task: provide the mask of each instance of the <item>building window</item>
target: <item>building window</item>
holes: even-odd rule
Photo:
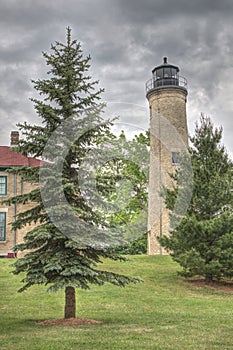
[[[6,239],[6,213],[4,212],[0,212],[0,241],[5,241]]]
[[[0,176],[0,196],[6,196],[7,194],[7,176]]]
[[[178,152],[172,152],[172,164],[175,165],[179,164],[180,162],[180,153]]]

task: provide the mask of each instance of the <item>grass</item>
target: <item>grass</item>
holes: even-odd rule
[[[45,326],[36,325],[37,321],[63,317],[64,297],[63,291],[55,294],[45,293],[45,286],[35,286],[23,293],[17,293],[22,276],[10,275],[12,259],[0,259],[0,350],[70,350],[74,349],[103,350],[139,349],[176,350],[233,349],[232,337],[233,325],[233,305],[232,294],[205,287],[196,288],[191,284],[184,284],[182,278],[177,276],[176,271],[180,268],[167,256],[132,256],[127,263],[106,261],[105,265],[111,270],[143,278],[145,282],[134,285],[130,285],[123,289],[109,285],[102,287],[93,286],[89,291],[77,291],[77,316],[100,320],[102,324],[73,327]]]

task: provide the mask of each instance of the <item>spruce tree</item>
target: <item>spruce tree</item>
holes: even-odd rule
[[[160,239],[161,244],[170,252],[174,260],[178,262],[183,268],[182,275],[187,276],[204,276],[206,281],[211,281],[214,279],[229,278],[233,278],[233,215],[232,206],[233,202],[232,181],[232,162],[221,142],[222,136],[222,128],[215,128],[209,117],[202,116],[201,116],[200,124],[196,125],[195,133],[191,140],[190,154],[193,174],[192,197],[186,215],[181,220],[176,228],[171,231],[170,237],[164,237]],[[179,185],[178,181],[178,174],[187,173],[187,163],[185,158],[181,162],[180,167],[174,177],[176,184],[173,189],[166,189],[166,202],[167,206],[171,211],[171,220],[176,223],[178,216],[174,209],[177,198]],[[181,193],[190,192],[190,184],[188,180],[183,186]]]
[[[42,123],[38,125],[18,124],[24,137],[20,140],[17,151],[27,156],[40,157],[43,161],[40,169],[27,167],[15,169],[24,180],[33,183],[41,184],[29,193],[17,196],[8,200],[7,204],[33,202],[33,208],[18,214],[12,226],[14,230],[27,226],[28,230],[23,243],[14,247],[15,251],[22,251],[27,253],[15,262],[14,274],[25,273],[23,280],[24,285],[19,291],[23,291],[35,284],[43,284],[49,286],[48,290],[53,291],[65,288],[65,309],[64,318],[76,317],[75,294],[75,288],[87,289],[92,284],[102,285],[107,282],[123,287],[129,283],[137,283],[138,279],[99,269],[100,259],[126,260],[109,249],[105,250],[100,241],[111,242],[111,228],[104,215],[90,204],[85,195],[85,184],[81,190],[80,183],[80,176],[83,160],[87,157],[90,150],[95,149],[104,141],[111,139],[110,122],[104,121],[101,115],[104,105],[100,101],[102,89],[96,89],[96,82],[88,75],[90,56],[84,57],[79,43],[71,38],[71,29],[67,28],[65,43],[57,42],[51,46],[51,52],[42,52],[49,68],[48,79],[32,81],[41,98],[32,100],[36,111]],[[33,222],[37,225],[29,227]]]

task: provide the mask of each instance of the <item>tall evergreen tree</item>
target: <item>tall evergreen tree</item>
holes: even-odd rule
[[[105,220],[103,215],[90,204],[81,189],[79,173],[83,160],[87,157],[90,150],[95,148],[104,141],[111,139],[110,127],[111,123],[102,119],[101,114],[104,107],[100,100],[102,89],[94,89],[98,81],[93,81],[88,74],[90,57],[84,57],[79,43],[71,38],[71,29],[67,28],[66,43],[57,42],[51,46],[51,53],[42,53],[49,68],[49,79],[33,81],[35,88],[43,98],[32,99],[37,113],[42,120],[42,125],[18,124],[24,136],[19,142],[18,151],[27,156],[40,157],[45,160],[40,169],[26,167],[19,169],[15,169],[24,180],[33,183],[40,183],[40,186],[29,193],[17,196],[8,200],[7,204],[33,202],[33,208],[18,214],[16,220],[12,225],[15,230],[27,226],[28,230],[23,243],[15,246],[15,250],[26,251],[25,255],[16,261],[14,274],[25,273],[23,280],[24,285],[19,291],[23,291],[35,284],[49,285],[49,290],[65,289],[65,318],[75,317],[75,288],[89,288],[90,284],[103,285],[106,281],[122,287],[130,283],[137,283],[139,279],[134,278],[99,269],[98,265],[103,257],[115,260],[126,260],[122,257],[101,247],[100,240],[111,241],[111,229],[109,223]],[[36,222],[35,227],[29,225]]]
[[[220,279],[224,277],[233,278],[233,212],[232,163],[225,149],[221,144],[222,134],[222,128],[216,129],[209,118],[202,115],[200,125],[197,124],[194,135],[191,139],[192,145],[190,149],[190,153],[193,173],[193,191],[190,203],[185,217],[183,217],[177,227],[171,231],[170,237],[164,237],[160,239],[161,244],[170,251],[173,259],[179,263],[183,268],[183,276],[193,276],[197,275],[204,276],[207,281],[211,281],[215,278]],[[167,207],[172,211],[171,218],[176,222],[177,216],[174,209],[177,198],[179,182],[177,182],[174,189],[166,189],[166,201]],[[181,162],[179,171],[173,177],[177,181],[179,173],[187,172],[186,161]],[[183,184],[183,188],[181,193],[189,192],[189,181]]]

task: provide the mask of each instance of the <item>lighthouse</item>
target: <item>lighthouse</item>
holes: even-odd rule
[[[164,57],[163,63],[152,70],[152,78],[147,81],[146,86],[146,96],[149,102],[150,114],[150,160],[149,183],[148,210],[148,254],[152,255],[165,253],[159,243],[158,238],[169,234],[170,229],[169,224],[169,211],[166,209],[164,199],[160,194],[164,186],[168,188],[172,186],[172,180],[170,174],[174,172],[179,165],[179,156],[183,150],[187,150],[188,144],[188,136],[186,110],[187,88],[187,82],[185,78],[179,75],[179,67],[168,63],[167,57]]]

